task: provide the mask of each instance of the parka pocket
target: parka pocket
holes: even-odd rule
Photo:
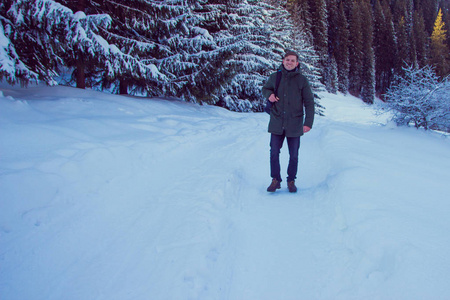
[[[293,114],[293,115],[289,122],[289,127],[294,131],[300,130],[300,128],[303,128],[303,120],[304,114],[302,113],[295,113],[297,114]]]
[[[277,119],[281,117],[281,113],[274,105],[271,110],[271,115],[276,118],[277,118]]]

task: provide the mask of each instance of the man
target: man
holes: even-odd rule
[[[270,162],[272,182],[267,189],[268,192],[274,192],[281,187],[281,181],[279,156],[283,143],[286,137],[289,150],[289,159],[287,185],[290,193],[298,192],[295,182],[298,166],[298,155],[300,144],[300,136],[311,130],[314,119],[314,98],[308,80],[300,72],[298,66],[299,66],[298,55],[294,52],[288,51],[285,55],[279,70],[271,75],[263,87],[262,91],[263,95],[268,101],[270,107],[270,118],[268,130],[271,134],[270,149]],[[281,78],[279,77],[279,84],[277,87],[277,73],[281,71]]]

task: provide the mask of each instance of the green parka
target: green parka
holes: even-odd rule
[[[271,133],[280,135],[284,132],[287,137],[295,137],[303,135],[303,125],[312,128],[314,117],[314,97],[307,79],[297,68],[291,71],[287,71],[282,65],[281,68],[282,75],[277,94],[279,101],[273,103],[270,114],[270,120],[268,130]],[[274,91],[277,71],[269,76],[268,80],[264,85],[262,89],[263,96],[267,99]],[[305,115],[305,120],[303,121]]]

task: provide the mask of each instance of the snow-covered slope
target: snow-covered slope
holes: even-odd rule
[[[448,299],[448,283],[450,279],[450,186],[450,144],[448,137],[435,133],[385,126],[386,121],[373,115],[373,109],[354,98],[324,94],[320,103],[326,107],[326,117],[317,117],[312,131],[301,138],[298,194],[289,194],[285,186],[272,195],[264,191],[269,183],[269,136],[267,129],[268,115],[234,113],[219,108],[158,99],[151,100],[113,95],[64,87],[36,87],[25,89],[2,86],[0,97],[0,297],[5,300],[52,299],[150,299],[154,300],[173,299],[285,300],[310,299]],[[286,146],[282,153],[282,166],[285,171],[288,157]]]

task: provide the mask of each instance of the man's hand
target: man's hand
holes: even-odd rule
[[[271,94],[269,97],[269,101],[273,103],[278,101],[280,99],[274,95],[276,94]]]
[[[310,131],[311,129],[311,128],[307,126],[303,126],[303,132],[306,133]]]

